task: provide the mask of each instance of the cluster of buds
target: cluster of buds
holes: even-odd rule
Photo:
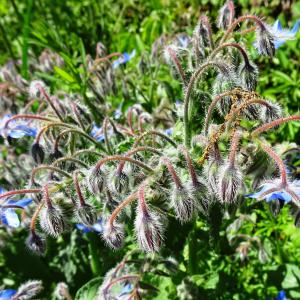
[[[235,38],[237,26],[247,21],[254,22],[256,34],[256,47],[260,53],[272,57],[275,53],[277,35],[257,16],[247,15],[236,18],[233,2],[228,0],[219,12],[218,25],[223,35],[214,36],[208,17],[201,16],[191,38],[178,37],[175,44],[166,45],[165,56],[176,72],[183,85],[183,116],[178,118],[176,133],[172,136],[161,129],[163,123],[158,122],[138,104],[129,107],[126,118],[114,119],[102,105],[107,94],[114,89],[113,65],[108,60],[121,54],[115,53],[108,55],[103,44],[97,44],[97,59],[88,58],[89,86],[96,96],[99,113],[104,113],[103,124],[93,124],[98,113],[74,101],[74,96],[66,96],[61,100],[58,95],[50,96],[47,85],[40,81],[33,81],[29,88],[29,95],[39,101],[41,107],[46,107],[36,114],[20,114],[8,118],[2,128],[8,131],[15,120],[22,119],[34,120],[40,125],[30,152],[37,166],[31,171],[30,182],[31,188],[7,192],[0,195],[0,210],[23,207],[13,207],[7,201],[13,196],[27,193],[41,195],[35,198],[36,209],[31,219],[28,246],[37,253],[45,253],[45,238],[36,231],[37,220],[42,231],[47,235],[56,237],[68,230],[74,221],[91,228],[100,218],[104,223],[102,236],[108,246],[118,249],[124,245],[127,228],[128,208],[131,204],[135,209],[134,231],[138,245],[144,252],[157,252],[163,246],[168,216],[173,217],[181,223],[193,222],[200,214],[209,222],[211,211],[216,203],[225,209],[238,204],[244,193],[246,178],[250,172],[241,162],[246,143],[251,145],[254,152],[262,151],[275,162],[279,169],[280,178],[264,184],[259,192],[248,196],[269,201],[280,200],[300,206],[300,183],[288,179],[285,165],[282,159],[262,137],[263,133],[275,128],[284,123],[299,120],[300,115],[284,117],[278,104],[263,98],[255,92],[258,78],[257,66],[250,60],[248,52]],[[119,277],[115,273],[104,284],[100,293],[104,298],[114,283],[134,280],[136,296],[140,293],[139,275],[126,275]],[[211,101],[203,104],[205,112],[203,126],[195,124],[191,112],[197,103],[196,99],[200,92],[209,94]],[[212,122],[215,108],[219,112],[222,123]],[[212,73],[206,72],[212,67],[215,71],[212,86],[207,86]],[[250,31],[246,29],[238,31],[241,41]],[[244,256],[248,244],[243,244],[239,250]],[[43,172],[50,176],[36,176]],[[48,157],[45,149],[51,149]],[[56,197],[61,192],[64,197]]]

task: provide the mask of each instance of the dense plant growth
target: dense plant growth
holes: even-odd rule
[[[262,65],[262,57],[274,58],[278,49],[296,38],[299,21],[290,29],[284,29],[278,20],[272,26],[254,14],[238,16],[232,1],[227,1],[219,10],[216,24],[212,24],[207,16],[202,13],[192,33],[163,34],[153,41],[151,52],[145,51],[139,59],[138,70],[126,67],[139,56],[133,48],[128,53],[109,52],[103,42],[98,42],[91,54],[87,54],[83,39],[73,38],[74,45],[60,45],[54,31],[49,29],[48,36],[35,32],[35,43],[47,47],[37,58],[34,52],[20,62],[14,58],[2,67],[1,99],[2,173],[0,199],[0,216],[1,220],[0,245],[26,261],[20,260],[12,272],[4,264],[15,258],[4,249],[2,269],[23,284],[16,290],[8,289],[2,292],[4,299],[30,299],[42,291],[41,281],[22,281],[36,279],[51,283],[41,294],[44,298],[80,299],[263,299],[287,294],[292,298],[300,298],[299,290],[300,270],[297,265],[299,261],[300,184],[298,179],[299,149],[296,143],[298,114],[287,114],[274,96],[281,91],[263,90],[263,84],[272,80],[274,85],[286,75],[276,70],[271,80],[266,72],[258,89],[259,69],[256,60]],[[35,268],[27,278],[18,278],[18,268]],[[288,91],[296,100],[298,91],[291,79],[285,79],[288,83]],[[282,130],[278,139],[275,131],[288,123],[288,133]],[[79,52],[74,56],[70,50],[75,44]],[[2,283],[6,289],[11,284],[7,278]],[[27,235],[25,243],[27,251],[23,243],[25,231]],[[286,134],[291,143],[283,141]]]

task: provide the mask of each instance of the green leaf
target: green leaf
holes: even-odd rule
[[[96,298],[97,292],[102,282],[102,277],[98,277],[91,280],[81,287],[77,292],[74,300],[93,300]]]
[[[57,66],[54,66],[54,70],[61,78],[66,80],[67,82],[72,83],[76,82],[76,79],[71,75],[64,70]]]

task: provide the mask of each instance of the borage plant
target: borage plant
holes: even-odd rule
[[[31,149],[31,154],[36,165],[32,170],[27,188],[1,193],[1,214],[5,217],[8,212],[25,208],[16,197],[26,194],[33,195],[32,214],[29,228],[28,247],[39,255],[44,255],[47,249],[46,235],[57,237],[70,229],[72,223],[79,223],[88,229],[100,223],[103,227],[102,237],[108,246],[117,249],[129,243],[125,234],[133,229],[139,249],[152,253],[160,250],[168,233],[167,226],[168,220],[175,218],[181,223],[194,222],[200,218],[210,226],[212,242],[217,244],[218,230],[216,223],[220,224],[225,215],[233,215],[242,203],[246,190],[259,188],[259,192],[246,196],[274,203],[279,207],[285,202],[297,208],[300,204],[300,183],[288,177],[285,163],[266,140],[266,133],[277,128],[282,124],[300,119],[300,115],[284,117],[279,104],[262,98],[255,90],[259,77],[258,68],[252,60],[245,46],[246,37],[256,31],[254,46],[260,54],[272,57],[279,43],[292,38],[284,29],[275,30],[256,15],[247,15],[236,18],[232,1],[228,1],[221,9],[217,24],[220,31],[214,36],[209,20],[204,14],[200,17],[192,37],[175,37],[171,43],[164,45],[164,58],[170,63],[175,75],[182,83],[184,101],[176,104],[178,119],[172,130],[162,131],[163,122],[153,122],[153,117],[137,104],[128,109],[126,118],[114,119],[105,105],[106,96],[114,87],[112,66],[109,61],[113,55],[106,56],[100,51],[96,62],[89,58],[90,69],[95,71],[98,63],[106,65],[97,73],[90,73],[109,82],[105,85],[98,83],[98,93],[90,78],[90,87],[98,101],[86,108],[79,102],[74,102],[74,97],[81,101],[80,96],[52,95],[43,81],[32,81],[29,88],[29,107],[33,99],[38,99],[40,106],[38,113],[24,113],[6,117],[3,121],[1,132],[8,137],[34,135],[35,139]],[[141,282],[142,272],[134,274],[125,257],[116,268],[110,271],[98,291],[99,300],[116,298],[114,286],[122,282],[127,289],[122,293],[130,299],[140,299],[145,292],[154,287]],[[196,261],[193,239],[189,238],[189,266],[191,275]],[[103,116],[103,124],[96,124],[93,119],[97,111],[89,112],[91,108],[99,109],[99,115]],[[277,165],[279,172],[265,168],[267,156]],[[277,177],[267,181],[261,181],[267,175]],[[130,206],[136,210],[132,218]],[[17,92],[26,93],[23,87]],[[86,104],[92,104],[85,99],[81,100]],[[215,116],[215,108],[220,115]],[[134,218],[134,222],[127,221]]]

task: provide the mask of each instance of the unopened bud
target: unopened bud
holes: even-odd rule
[[[239,69],[239,73],[242,84],[246,90],[250,91],[254,91],[256,88],[258,79],[258,75],[259,75],[257,66],[253,63],[248,62],[248,63],[243,62],[240,66]]]
[[[26,241],[26,244],[28,248],[36,254],[41,256],[45,254],[46,250],[46,243],[44,238],[39,235],[35,232],[31,232],[29,236]]]
[[[274,36],[272,34],[267,27],[267,25],[260,25],[262,26],[258,26],[256,32],[256,39],[255,45],[258,50],[259,53],[263,55],[266,55],[271,57],[274,56],[275,52]]]
[[[97,213],[96,209],[93,206],[87,204],[81,205],[76,209],[76,210],[78,221],[87,226],[91,226],[97,222]]]
[[[282,117],[282,110],[279,104],[269,101],[268,100],[268,105],[267,105],[262,108],[261,114],[261,118],[263,121],[263,122],[267,123]]]
[[[113,175],[111,179],[112,181],[112,186],[113,190],[117,193],[127,193],[129,189],[129,179],[128,175],[125,172],[121,171],[123,172],[117,172]]]
[[[234,17],[234,5],[233,1],[227,1],[220,10],[219,13],[217,24],[217,27],[221,29],[227,29],[232,22]]]
[[[39,80],[34,80],[36,81],[32,81],[29,87],[29,91],[30,97],[35,98],[40,98],[42,95],[41,90],[46,88],[45,84],[44,82]]]
[[[13,297],[13,299],[24,300],[31,299],[41,292],[43,288],[42,283],[41,281],[37,280],[31,280],[33,281],[29,281],[23,284],[18,288],[17,292]]]
[[[98,167],[94,167],[91,171],[89,176],[88,179],[88,185],[89,187],[91,192],[96,195],[101,193],[104,191],[106,184],[105,175],[103,171]]]
[[[107,244],[109,246],[116,249],[121,248],[123,244],[125,235],[124,230],[124,226],[121,224],[114,222],[114,224],[110,224],[109,222],[104,226],[103,237],[103,238]]]
[[[44,160],[45,154],[43,147],[38,143],[34,143],[31,148],[31,154],[36,164],[42,164]]]

